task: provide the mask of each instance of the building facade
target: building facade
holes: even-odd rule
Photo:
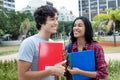
[[[0,0],[0,11],[2,11],[3,7],[3,0]]]
[[[88,18],[90,19],[88,20],[92,20],[92,18],[96,15],[100,13],[106,13],[105,9],[113,9],[120,8],[120,0],[80,0],[78,1],[79,7],[79,16],[84,16]]]
[[[3,3],[3,7],[9,10],[15,10],[15,0],[4,0]]]
[[[76,18],[73,14],[72,11],[67,10],[65,7],[61,7],[59,10],[59,14],[58,19],[60,21],[72,21]]]
[[[21,12],[28,10],[33,14],[36,8],[37,8],[43,5],[48,5],[53,6],[53,3],[46,0],[30,0],[28,5],[27,6],[27,7],[22,9]],[[67,10],[65,7],[61,7],[58,11],[59,14],[58,19],[60,21],[72,21],[76,18],[75,17],[72,12],[72,11]]]
[[[45,0],[30,0],[26,8],[24,8],[20,11],[24,11],[28,10],[33,14],[36,8],[37,8],[43,5],[48,5],[53,6],[53,3],[49,2]]]

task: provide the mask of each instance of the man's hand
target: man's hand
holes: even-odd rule
[[[57,64],[51,68],[50,69],[51,73],[57,76],[64,76],[65,71],[65,67],[64,66],[62,66],[66,64],[66,60],[64,61],[63,61]]]
[[[66,60],[68,55],[66,50],[64,48],[63,50],[63,60]]]

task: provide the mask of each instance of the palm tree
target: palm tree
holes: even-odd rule
[[[116,32],[115,28],[116,24],[115,23],[117,20],[120,21],[120,9],[117,9],[113,10],[107,9],[108,14],[109,18],[109,20],[108,27],[109,25],[108,30],[110,30],[113,26],[113,30],[114,42],[114,46],[116,46],[116,37],[115,32]]]
[[[102,23],[104,22],[102,21],[108,20],[107,28],[106,33],[108,33],[111,29],[112,28],[113,28],[113,32],[114,36],[113,34],[114,38],[114,46],[116,46],[116,42],[115,29],[115,25],[116,27],[115,21],[118,21],[116,20],[120,21],[120,10],[119,9],[113,10],[107,9],[106,12],[107,10],[108,14],[103,14],[103,13],[96,16],[95,16],[93,20],[99,20],[101,24]]]
[[[101,13],[98,15],[97,15],[93,18],[94,26],[92,27],[96,28],[97,33],[98,32],[102,29],[103,25],[104,25],[105,25],[108,20],[108,18],[107,14]],[[97,38],[99,41],[99,34]],[[105,27],[106,26],[104,26],[104,27]]]
[[[21,34],[25,37],[22,38],[26,38],[27,33],[30,28],[30,23],[28,18],[27,18],[21,23],[20,30]]]

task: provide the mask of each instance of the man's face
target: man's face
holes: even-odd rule
[[[42,24],[41,30],[43,30],[47,33],[48,33],[52,34],[57,32],[58,20],[58,16],[56,12],[54,17],[52,17],[48,16],[46,20],[46,23],[44,24]]]

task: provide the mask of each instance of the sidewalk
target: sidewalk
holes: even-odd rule
[[[12,60],[17,59],[17,52],[16,54],[12,54],[3,56],[0,56],[0,60],[4,61],[5,60]]]
[[[106,61],[113,60],[119,60],[120,62],[120,53],[105,53],[105,57]]]
[[[105,57],[106,61],[113,60],[120,60],[120,53],[105,53]],[[4,61],[5,60],[12,60],[17,59],[17,53],[15,54],[8,55],[2,56],[0,56],[0,60]]]

